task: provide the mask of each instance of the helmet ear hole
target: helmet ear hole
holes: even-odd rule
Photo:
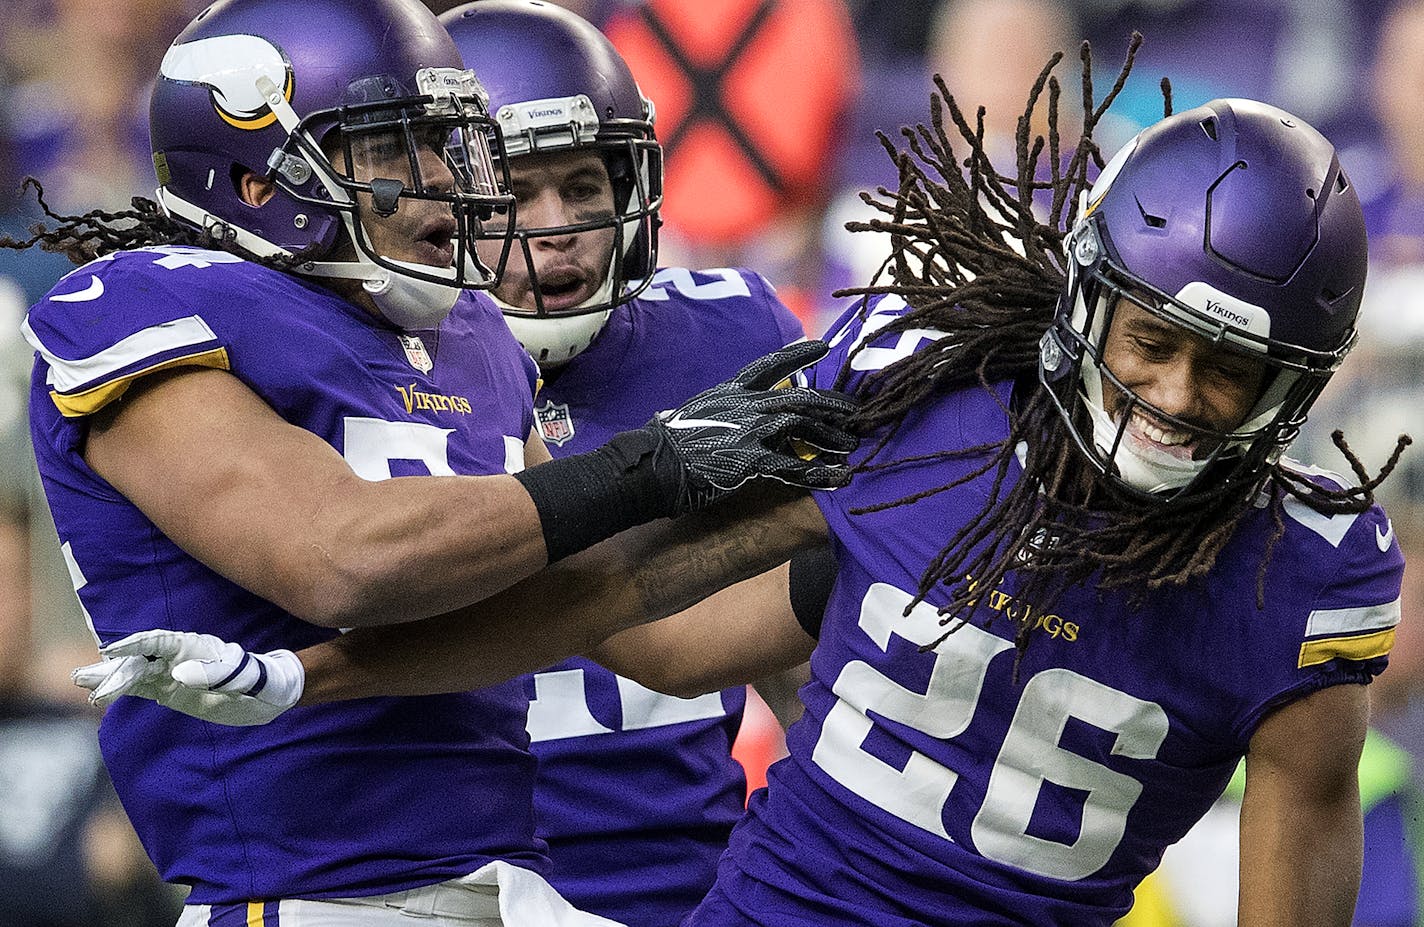
[[[266,205],[277,192],[276,183],[265,176],[249,169],[240,164],[234,163],[230,171],[230,178],[238,201],[249,208],[258,209]]]
[[[233,192],[240,197],[242,193],[244,177],[251,172],[250,169],[239,163],[235,162],[231,164],[229,171],[229,179]]]

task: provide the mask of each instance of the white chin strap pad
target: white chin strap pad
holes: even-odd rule
[[[602,330],[612,311],[608,309],[564,317],[535,317],[507,308],[501,304],[508,327],[527,352],[542,366],[556,366],[566,362],[586,349]]]
[[[384,272],[363,280],[362,286],[382,315],[393,324],[405,330],[422,330],[436,327],[447,317],[458,299],[461,289],[453,284],[455,275],[453,269],[449,271],[451,284],[436,283],[392,272]],[[397,261],[391,263],[408,266],[419,272],[431,273],[432,267]]]
[[[363,281],[363,288],[370,296],[381,315],[393,324],[404,330],[421,330],[435,328],[447,317],[457,301],[460,289],[419,280],[396,274],[389,274],[384,279]]]
[[[502,310],[506,323],[516,338],[536,362],[545,367],[557,366],[566,362],[586,349],[599,334],[611,315],[614,290],[612,270],[615,262],[610,258],[610,266],[599,288],[575,308],[579,309],[600,305],[604,308],[575,315],[535,316],[500,299],[492,293],[493,300]]]
[[[1184,460],[1150,447],[1138,447],[1127,434],[1123,434],[1115,455],[1110,458],[1122,480],[1135,489],[1152,493],[1162,492],[1179,488],[1186,485],[1201,472],[1207,461]],[[1119,426],[1100,405],[1084,397],[1092,421],[1094,445],[1104,460],[1108,460],[1119,431]]]

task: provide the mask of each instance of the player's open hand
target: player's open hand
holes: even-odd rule
[[[305,672],[300,660],[287,649],[257,655],[211,635],[163,630],[153,630],[135,633],[100,649],[103,661],[76,669],[71,676],[76,684],[90,691],[90,703],[105,707],[123,695],[146,698],[193,717],[226,725],[245,726],[266,724],[298,702],[304,688]]]
[[[822,340],[799,341],[750,363],[731,379],[694,396],[676,410],[660,413],[647,427],[655,432],[667,454],[659,454],[659,466],[677,490],[677,514],[700,509],[753,478],[765,477],[812,489],[832,489],[845,485],[851,477],[845,458],[858,441],[842,424],[855,407],[851,399],[843,394],[788,384],[790,376],[825,356],[828,348]]]

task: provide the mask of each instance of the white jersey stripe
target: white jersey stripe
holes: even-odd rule
[[[1391,602],[1370,606],[1312,611],[1308,618],[1306,636],[1311,637],[1322,635],[1341,635],[1383,630],[1397,625],[1401,616],[1401,601],[1397,598]]]
[[[27,342],[43,356],[49,367],[48,384],[60,393],[67,393],[92,384],[147,358],[174,350],[192,347],[216,341],[216,335],[201,317],[195,315],[143,329],[88,357],[71,360],[57,356],[44,345],[31,327],[27,316],[22,323],[21,330]]]

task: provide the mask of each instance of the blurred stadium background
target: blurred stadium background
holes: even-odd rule
[[[1031,82],[1052,51],[1068,52],[1057,72],[1069,98],[1078,87],[1077,43],[1090,39],[1098,96],[1112,83],[1135,29],[1145,37],[1134,71],[1098,141],[1107,154],[1163,112],[1159,79],[1170,77],[1177,111],[1222,95],[1260,98],[1303,116],[1331,137],[1365,203],[1372,259],[1360,345],[1321,403],[1295,454],[1333,470],[1345,467],[1328,436],[1339,427],[1371,468],[1378,468],[1399,433],[1424,433],[1424,0],[705,0],[566,0],[563,4],[603,26],[628,58],[656,108],[670,173],[662,263],[701,267],[744,265],[763,271],[815,335],[839,313],[833,290],[868,280],[887,248],[873,236],[848,234],[843,223],[866,214],[857,193],[895,180],[876,134],[927,119],[932,73],[940,73],[966,110],[984,104],[988,138],[1009,138]],[[92,645],[34,475],[24,415],[31,354],[18,333],[23,313],[70,265],[55,254],[0,252],[0,643],[0,927],[172,924],[177,895],[158,884],[106,786],[93,737],[96,720],[68,679],[69,668],[94,658]],[[153,193],[146,115],[149,82],[169,41],[203,5],[192,0],[5,0],[0,6],[0,230],[17,236],[40,217],[34,196],[19,189],[27,175],[42,180],[50,207],[62,212],[123,208],[133,196]],[[1410,560],[1392,669],[1373,687],[1374,726],[1399,748],[1388,754],[1390,795],[1408,801],[1424,773],[1424,644],[1419,643],[1424,587],[1424,446],[1419,446],[1381,493]],[[1141,905],[1139,925],[1209,927],[1234,923],[1234,868],[1229,864],[1228,821]],[[790,687],[749,713],[743,752],[752,780],[779,748],[777,720],[795,716]],[[1420,924],[1416,903],[1367,913],[1363,894],[1360,924]],[[1408,884],[1399,897],[1418,895],[1413,862],[1386,852]],[[427,0],[438,13],[458,3]]]

